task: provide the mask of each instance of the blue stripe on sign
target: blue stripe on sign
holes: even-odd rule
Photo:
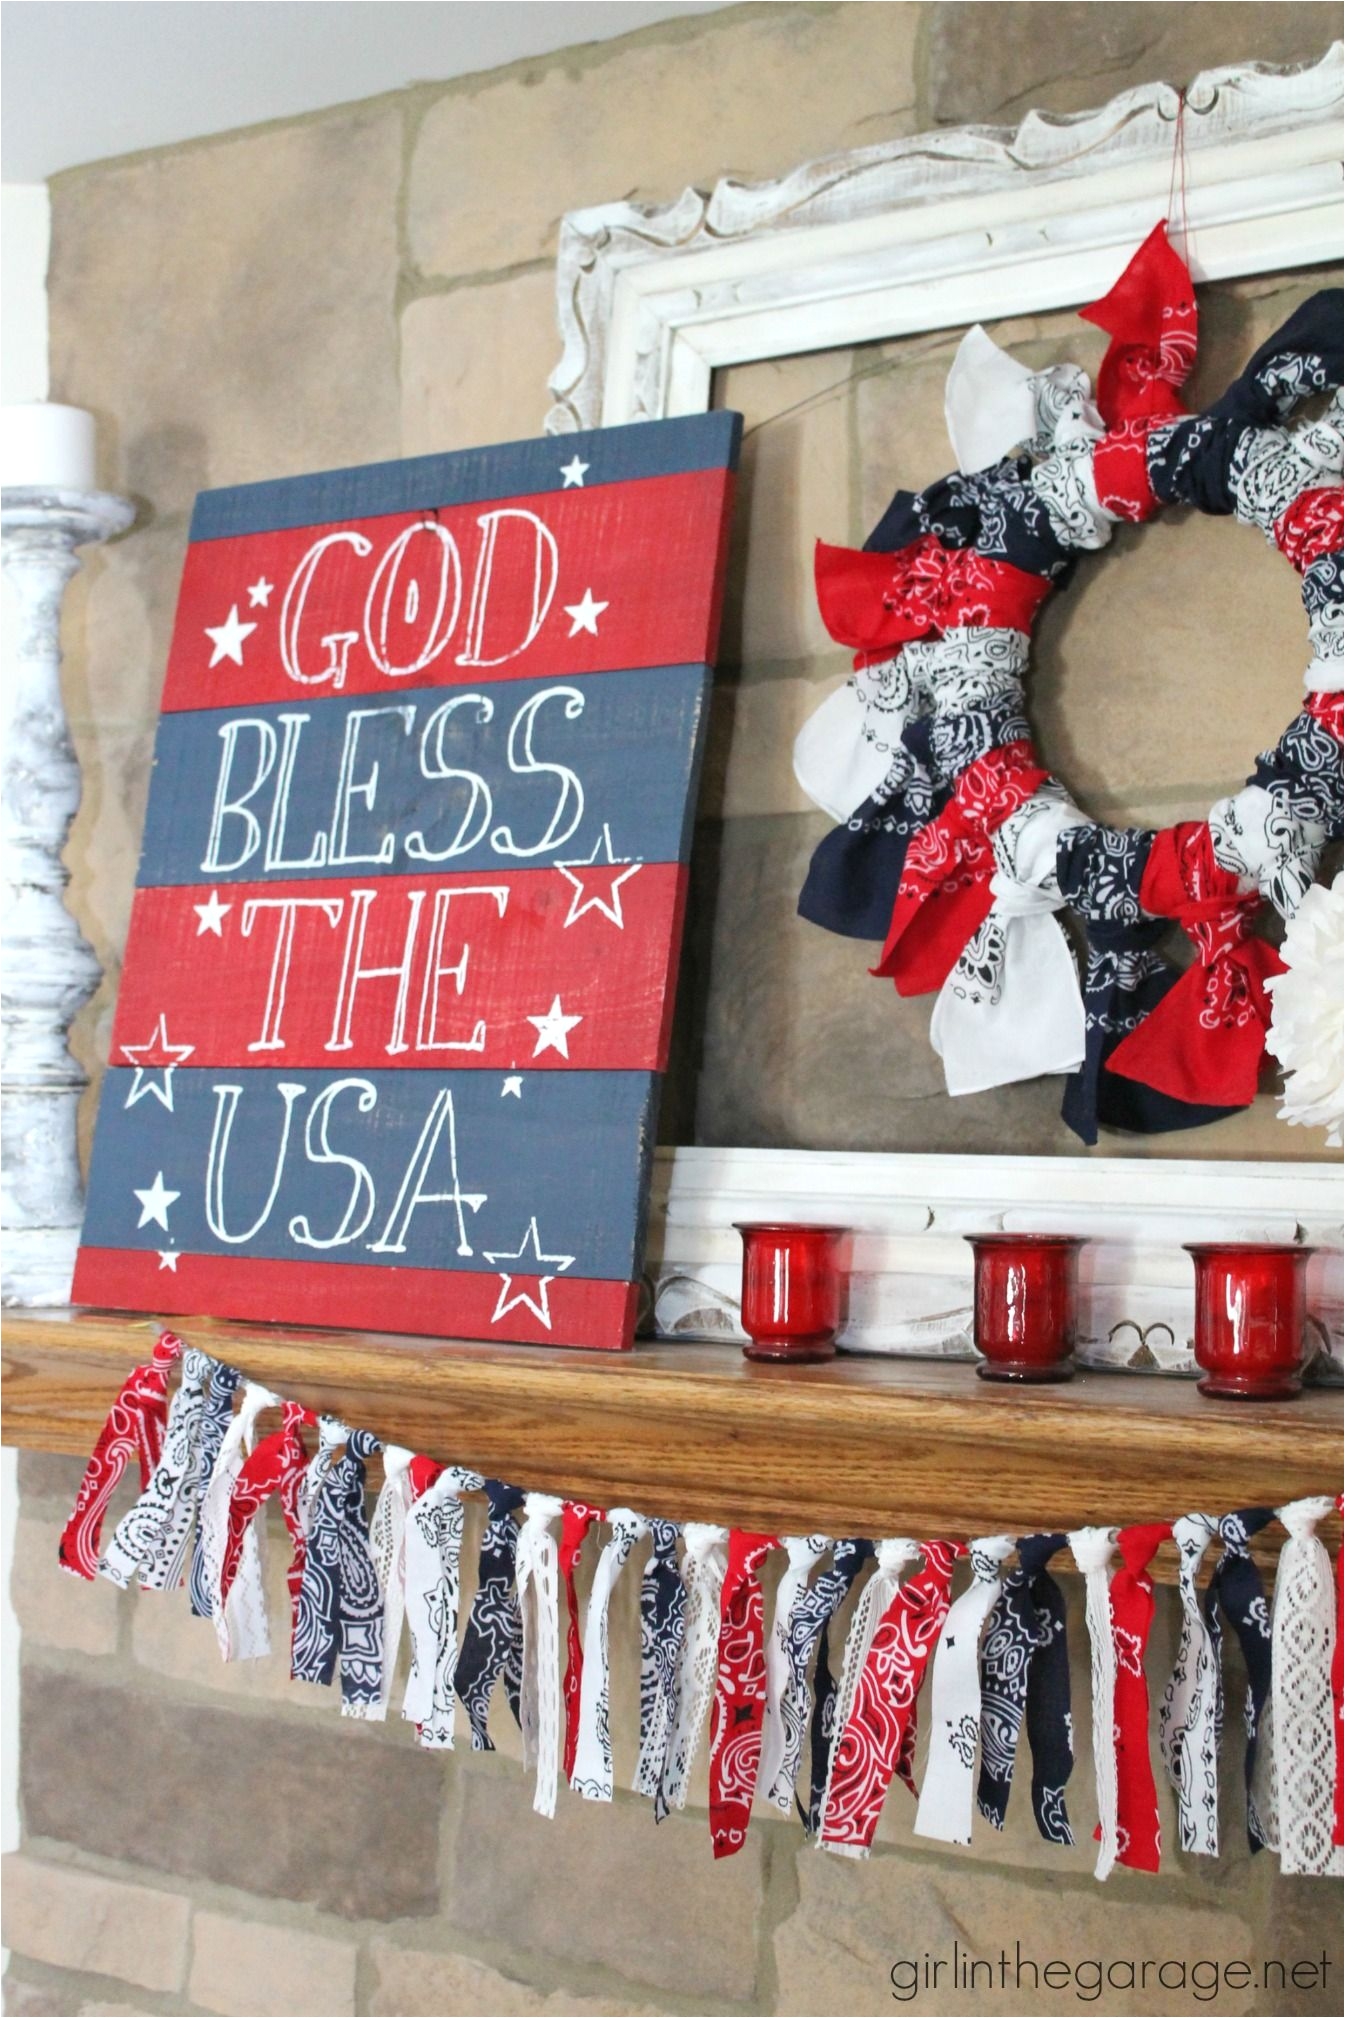
[[[648,422],[219,489],[198,495],[190,532],[192,542],[376,516],[559,491],[567,487],[561,469],[577,460],[588,465],[581,478],[585,488],[701,469],[736,468],[742,425],[739,414],[720,411],[657,422]]]
[[[142,886],[326,876],[402,874],[548,865],[557,860],[589,860],[602,844],[605,824],[616,856],[653,862],[684,861],[688,853],[710,670],[704,666],[678,666],[559,679],[484,684],[474,689],[421,689],[380,697],[334,697],[251,708],[166,714],[160,720],[138,882]]]
[[[520,1096],[503,1096],[503,1075],[430,1071],[368,1072],[175,1069],[171,1076],[172,1112],[145,1088],[128,1108],[136,1074],[118,1067],[105,1074],[82,1238],[86,1246],[282,1259],[616,1280],[633,1279],[644,1233],[639,1203],[646,1191],[655,1079],[650,1073],[532,1073],[522,1066]],[[149,1219],[137,1191],[150,1193],[167,1225]]]

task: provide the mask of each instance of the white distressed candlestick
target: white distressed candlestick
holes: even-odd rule
[[[5,962],[0,991],[4,1059],[0,1062],[0,1117],[3,1127],[2,1191],[6,1241],[0,1294],[6,1304],[59,1304],[68,1300],[83,1204],[75,1130],[79,1097],[87,1081],[66,1047],[69,1025],[100,979],[99,965],[62,900],[68,874],[60,857],[80,798],[80,778],[61,697],[59,629],[63,592],[79,566],[77,549],[126,531],[136,514],[130,501],[91,489],[65,489],[47,481],[0,492],[4,572],[14,591],[16,623],[0,793],[3,812]]]

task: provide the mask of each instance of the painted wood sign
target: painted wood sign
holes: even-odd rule
[[[631,1343],[658,1081],[666,1059],[703,722],[716,641],[739,418],[718,413],[206,493],[197,502],[169,658],[139,876],[98,1123],[74,1296],[79,1303],[135,1310],[612,1348]]]

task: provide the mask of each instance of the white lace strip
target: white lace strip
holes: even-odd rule
[[[1278,1813],[1281,1867],[1286,1875],[1341,1875],[1343,1851],[1332,1843],[1335,1744],[1341,1740],[1336,1729],[1330,1676],[1337,1626],[1330,1559],[1314,1530],[1332,1512],[1334,1501],[1324,1496],[1295,1501],[1277,1511],[1288,1535],[1281,1552],[1275,1587],[1272,1622],[1273,1776]]]
[[[381,1694],[378,1704],[369,1706],[369,1720],[386,1719],[399,1653],[405,1610],[405,1529],[413,1494],[409,1470],[413,1453],[402,1447],[385,1443],[383,1450],[384,1480],[370,1524],[369,1544],[383,1598],[383,1621]]]
[[[595,1570],[585,1628],[578,1736],[571,1786],[589,1800],[611,1801],[613,1789],[613,1758],[609,1725],[610,1676],[609,1669],[608,1618],[612,1591],[635,1546],[648,1533],[648,1521],[628,1508],[614,1508],[607,1515],[613,1533],[604,1548]]]
[[[549,1818],[554,1816],[559,1772],[560,1742],[559,1576],[558,1543],[552,1527],[564,1514],[562,1500],[536,1492],[526,1495],[518,1536],[516,1558],[517,1593],[522,1623],[522,1672],[520,1710],[525,1765],[536,1763],[534,1811]]]
[[[848,1723],[858,1685],[877,1629],[900,1584],[902,1570],[921,1556],[920,1543],[910,1538],[889,1538],[878,1543],[875,1574],[867,1582],[858,1601],[846,1643],[836,1701],[826,1782],[819,1811],[818,1842],[825,1842],[827,1806],[838,1749]],[[828,1848],[847,1849],[844,1845],[824,1844]]]
[[[1084,1577],[1091,1666],[1093,1740],[1100,1836],[1095,1878],[1104,1881],[1114,1867],[1118,1851],[1118,1785],[1115,1748],[1116,1657],[1108,1577],[1116,1531],[1103,1527],[1085,1527],[1070,1534],[1068,1540],[1076,1565]]]
[[[971,1844],[975,1803],[975,1767],[981,1717],[979,1649],[982,1630],[1002,1588],[1001,1567],[1017,1545],[1011,1535],[983,1537],[968,1545],[974,1581],[950,1607],[935,1653],[930,1684],[929,1747],[925,1773],[913,1832],[937,1841]]]
[[[691,1769],[714,1696],[722,1589],[727,1566],[728,1530],[705,1523],[686,1523],[683,1528],[683,1575],[687,1593],[686,1625],[679,1670],[676,1716],[669,1744],[662,1793],[668,1808],[684,1808]]]
[[[250,1520],[245,1530],[239,1560],[227,1600],[221,1601],[222,1572],[227,1548],[228,1518],[234,1488],[245,1459],[254,1448],[257,1417],[267,1408],[280,1406],[276,1397],[258,1383],[244,1383],[240,1405],[226,1429],[202,1503],[200,1519],[201,1549],[205,1586],[221,1656],[224,1660],[262,1658],[270,1653],[263,1569],[263,1520]]]
[[[1177,1794],[1180,1844],[1188,1852],[1212,1856],[1218,1855],[1218,1739],[1221,1716],[1221,1685],[1218,1652],[1203,1616],[1196,1584],[1200,1564],[1216,1525],[1204,1514],[1191,1514],[1174,1522],[1173,1536],[1179,1552],[1179,1591],[1182,1607],[1182,1625],[1177,1659],[1159,1710],[1160,1746],[1168,1776]]]

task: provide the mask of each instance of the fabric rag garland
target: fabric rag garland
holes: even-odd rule
[[[539,1814],[554,1816],[561,1774],[586,1799],[613,1798],[611,1601],[620,1577],[647,1543],[640,1578],[638,1791],[652,1797],[656,1819],[682,1805],[708,1721],[709,1823],[714,1856],[734,1855],[745,1843],[756,1804],[777,1815],[793,1802],[819,1847],[852,1857],[868,1855],[894,1777],[916,1797],[915,1834],[940,1842],[970,1844],[974,1801],[994,1827],[1003,1828],[1024,1726],[1032,1754],[1031,1803],[1039,1834],[1062,1847],[1074,1842],[1065,1802],[1074,1759],[1065,1595],[1054,1571],[1069,1558],[1082,1576],[1090,1654],[1099,1880],[1116,1865],[1156,1872],[1161,1854],[1159,1811],[1150,1756],[1149,1633],[1154,1611],[1153,1556],[1175,1542],[1182,1623],[1177,1659],[1160,1697],[1158,1744],[1176,1795],[1181,1848],[1218,1855],[1223,1626],[1231,1626],[1246,1683],[1241,1735],[1246,1832],[1293,1874],[1339,1875],[1342,1855],[1342,1563],[1333,1568],[1316,1529],[1341,1503],[1328,1497],[1129,1527],[953,1539],[783,1537],[600,1509],[439,1464],[323,1416],[311,1456],[303,1436],[316,1419],[165,1333],[151,1362],[135,1370],[112,1406],[58,1549],[63,1568],[88,1560],[119,1469],[140,1453],[142,1487],[93,1572],[159,1592],[188,1584],[190,1603],[212,1621],[223,1659],[254,1658],[270,1649],[257,1515],[274,1494],[291,1543],[291,1674],[341,1688],[342,1713],[371,1721],[388,1715],[403,1629],[412,1658],[400,1709],[425,1749],[453,1748],[456,1703],[464,1705],[475,1748],[491,1749],[488,1710],[500,1679],[520,1721]],[[487,1501],[475,1596],[459,1639],[466,1496]],[[1286,1532],[1270,1603],[1250,1543],[1275,1520]],[[606,1527],[585,1609],[576,1586],[581,1552]],[[923,1786],[916,1791],[916,1723],[922,1690],[930,1736]],[[366,1514],[367,1462],[380,1453],[385,1475],[371,1521]],[[833,1674],[828,1635],[853,1597],[838,1676]],[[776,1550],[785,1556],[771,1617],[762,1572]],[[257,1439],[259,1417],[276,1407],[281,1428]],[[1214,1547],[1219,1553],[1205,1591],[1197,1574]],[[168,1406],[168,1369],[178,1361],[182,1378]]]
[[[1269,1046],[1288,1074],[1283,1117],[1340,1133],[1342,1068],[1339,974],[1344,895],[1339,877],[1329,897],[1314,881],[1324,846],[1342,835],[1342,519],[1341,294],[1325,290],[1301,305],[1211,408],[1191,416],[1179,398],[1196,356],[1196,306],[1190,276],[1159,224],[1103,300],[1081,312],[1110,336],[1094,403],[1086,374],[1069,364],[1034,373],[1000,351],[980,327],[968,332],[949,372],[945,411],[959,469],[918,494],[899,490],[861,552],[818,543],[818,602],[830,635],[855,651],[853,678],[803,725],[793,755],[802,789],[840,824],[817,847],[798,903],[801,916],[839,934],[883,941],[875,972],[905,995],[936,993],[929,1034],[953,1096],[1053,1073],[1067,1074],[1063,1119],[1088,1144],[1103,1126],[1154,1134],[1213,1121],[1250,1105]],[[1246,782],[1199,820],[1156,833],[1110,829],[1090,820],[1036,759],[1024,701],[1032,625],[1048,593],[1068,585],[1080,556],[1106,546],[1117,523],[1138,523],[1175,504],[1257,526],[1300,575],[1311,650],[1303,708]],[[1174,922],[1187,933],[1197,957],[1181,975],[1157,950]],[[1282,956],[1252,929],[1265,902],[1289,923]],[[1288,427],[1296,407],[1331,390],[1326,412]],[[1075,917],[1086,948],[1082,983],[1063,919]]]

